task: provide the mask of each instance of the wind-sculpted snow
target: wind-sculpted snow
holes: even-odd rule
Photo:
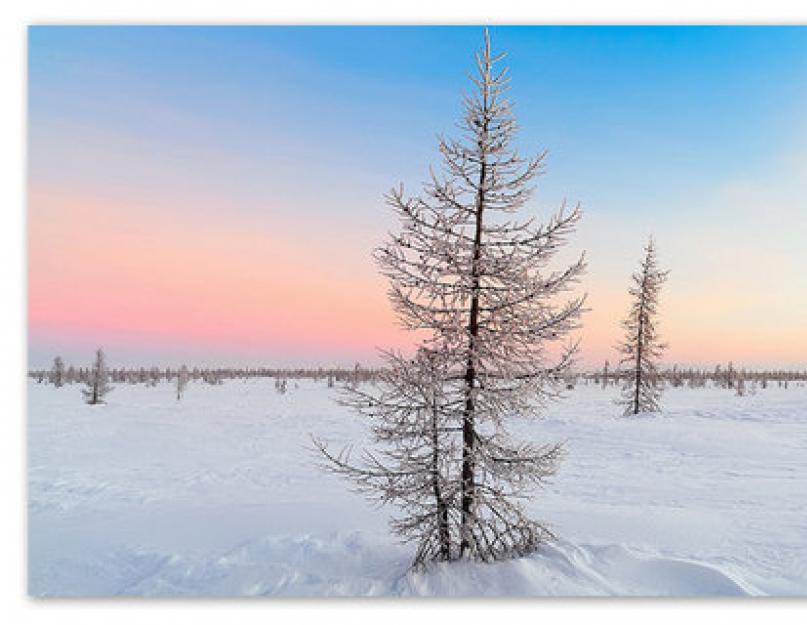
[[[92,562],[61,561],[48,572],[48,582],[61,585],[63,595],[86,593],[76,582],[89,580],[95,585],[93,594],[129,596],[436,596],[566,596],[648,595],[697,596],[707,595],[743,596],[760,594],[758,590],[736,581],[719,569],[699,563],[667,558],[641,556],[621,546],[577,546],[564,542],[544,549],[529,557],[486,565],[470,562],[431,564],[426,571],[410,571],[408,554],[400,547],[367,541],[360,533],[344,534],[335,533],[318,536],[267,536],[212,555],[177,555],[120,548]]]
[[[529,502],[529,510],[547,521],[561,539],[529,557],[487,565],[461,562],[436,565],[423,572],[411,572],[412,548],[390,539],[386,525],[390,510],[373,508],[335,477],[320,472],[308,436],[312,432],[336,444],[363,444],[367,425],[332,402],[333,390],[311,381],[277,394],[270,379],[213,386],[191,383],[180,402],[171,383],[154,387],[117,385],[106,405],[84,405],[79,386],[30,385],[29,391],[29,592],[40,596],[391,596],[472,596],[623,595],[664,596],[807,595],[807,388],[793,385],[788,389],[770,388],[742,398],[721,389],[668,389],[662,414],[623,419],[612,402],[617,390],[580,385],[566,400],[550,407],[545,421],[516,421],[517,434],[535,442],[566,440],[567,455],[551,485]]]

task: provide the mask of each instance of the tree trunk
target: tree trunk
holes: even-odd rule
[[[480,174],[476,202],[476,215],[472,270],[472,292],[469,319],[469,351],[465,376],[466,396],[463,424],[462,500],[462,519],[460,553],[461,558],[471,545],[469,540],[472,522],[475,495],[474,464],[473,454],[475,442],[474,396],[473,392],[476,382],[475,353],[478,331],[480,271],[479,264],[481,253],[481,244],[484,202],[484,188],[487,172],[486,162],[483,156],[480,168]],[[487,135],[487,119],[482,130],[483,136]],[[485,108],[487,108],[487,94],[485,94]]]
[[[642,381],[642,350],[644,338],[645,299],[647,276],[647,270],[645,269],[641,287],[639,314],[637,336],[635,376],[634,402],[633,411],[634,416],[640,412],[640,389]]]
[[[436,502],[438,521],[438,533],[440,544],[440,557],[444,560],[450,560],[450,537],[448,523],[448,507],[443,498],[439,480],[439,439],[437,405],[436,398],[432,394],[432,472],[433,478],[432,480],[433,490]]]
[[[635,380],[633,414],[638,414],[639,412],[641,378],[642,337],[643,329],[641,316],[640,316],[638,333],[637,334],[637,355],[635,369]]]

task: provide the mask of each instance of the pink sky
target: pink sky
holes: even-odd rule
[[[377,348],[410,347],[414,337],[399,329],[386,297],[386,284],[370,259],[370,251],[385,235],[381,230],[366,234],[348,227],[311,228],[304,218],[252,217],[223,218],[214,211],[199,210],[190,217],[188,213],[153,201],[32,189],[29,198],[29,331],[34,343],[67,351],[102,344],[120,360],[187,360],[202,359],[207,361],[323,364],[373,360]],[[716,292],[691,281],[670,281],[664,293],[662,331],[672,345],[668,361],[685,363],[748,362],[757,354],[761,363],[787,363],[798,356],[807,336],[797,317],[782,319],[779,325],[750,324],[756,332],[737,332],[743,309],[749,267],[739,264],[742,275]],[[590,367],[615,358],[611,348],[619,336],[618,322],[629,303],[625,288],[638,251],[627,248],[605,259],[596,241],[604,233],[594,220],[580,230],[580,242],[595,249],[585,286],[592,310],[584,317],[583,363]],[[624,267],[617,280],[607,274],[609,263]],[[782,332],[782,323],[793,325],[791,334]],[[201,207],[206,200],[199,198],[191,203]]]
[[[371,242],[351,248],[348,233],[318,233],[290,223],[218,219],[202,214],[189,220],[187,213],[164,206],[146,206],[135,201],[117,202],[113,199],[33,191],[29,198],[29,328],[33,338],[67,337],[67,343],[121,345],[128,348],[150,343],[156,352],[171,344],[226,353],[229,349],[286,361],[295,354],[318,355],[323,359],[370,358],[374,346],[401,346],[409,342],[396,325],[386,300],[385,284],[363,252],[369,252]]]

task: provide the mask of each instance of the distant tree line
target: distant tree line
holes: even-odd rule
[[[304,380],[321,381],[332,387],[336,384],[374,382],[379,379],[384,368],[357,366],[349,368],[280,368],[263,367],[225,368],[183,367],[176,368],[155,366],[131,368],[118,367],[108,369],[109,382],[120,384],[143,384],[152,386],[165,382],[175,383],[181,375],[183,386],[189,382],[200,382],[217,385],[229,380],[268,378],[276,380],[279,387],[285,380]],[[676,388],[682,387],[693,388],[715,387],[734,390],[754,384],[763,389],[771,385],[786,388],[790,383],[807,381],[807,370],[755,369],[739,368],[730,362],[725,365],[718,364],[714,368],[672,367],[655,371],[652,381],[660,385]],[[56,357],[52,369],[31,369],[27,376],[38,383],[50,383],[57,387],[73,384],[86,384],[92,376],[93,366],[66,365],[61,357]],[[607,361],[602,368],[569,373],[563,376],[568,391],[578,384],[622,385],[634,374],[633,370],[613,368]]]
[[[807,371],[772,369],[755,370],[735,367],[730,361],[727,365],[717,365],[713,368],[671,367],[655,371],[650,382],[658,386],[697,388],[713,387],[733,390],[741,396],[752,385],[764,389],[773,383],[778,387],[787,388],[790,383],[807,381]],[[568,381],[573,385],[578,382],[599,384],[605,387],[612,385],[623,386],[634,374],[633,370],[611,369],[607,360],[602,369],[580,373]]]
[[[121,367],[107,368],[106,373],[110,382],[121,384],[142,384],[154,386],[160,383],[181,381],[179,394],[183,391],[188,382],[202,382],[217,386],[228,380],[243,380],[259,378],[271,378],[280,382],[279,387],[283,387],[282,382],[288,380],[303,380],[324,381],[330,388],[336,384],[355,384],[375,381],[379,375],[379,369],[357,365],[349,368],[286,368],[252,367],[237,368],[225,367],[188,367],[184,365],[178,368],[154,366],[148,367]],[[86,384],[91,381],[97,368],[97,363],[90,366],[67,365],[61,357],[57,355],[50,369],[30,369],[28,377],[39,383],[50,383],[57,387],[74,384]]]

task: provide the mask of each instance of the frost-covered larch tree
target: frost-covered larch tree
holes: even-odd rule
[[[60,387],[64,385],[66,377],[66,372],[64,362],[60,356],[55,356],[53,364],[50,374],[50,380],[55,387]]]
[[[662,388],[657,366],[666,346],[659,337],[657,323],[660,289],[670,272],[658,270],[655,245],[652,236],[645,247],[645,254],[638,272],[632,275],[633,284],[629,289],[632,301],[628,315],[621,324],[625,332],[623,341],[617,345],[616,350],[621,354],[620,365],[627,365],[625,373],[622,396],[617,402],[625,407],[625,416],[659,411]]]
[[[562,296],[573,290],[585,267],[583,256],[561,268],[552,268],[552,262],[581,217],[580,207],[562,208],[543,224],[515,216],[532,196],[532,181],[541,173],[546,153],[524,159],[513,145],[517,127],[510,101],[504,96],[509,86],[507,68],[498,68],[503,55],[493,56],[486,31],[484,48],[477,54],[473,93],[465,97],[460,139],[438,139],[443,165],[419,196],[407,197],[402,188],[393,189],[386,198],[401,220],[401,231],[375,253],[378,264],[390,283],[389,297],[404,327],[425,335],[424,346],[429,353],[440,354],[441,378],[432,381],[441,400],[441,432],[453,440],[439,445],[446,486],[451,558],[495,560],[529,553],[552,534],[543,526],[525,515],[519,501],[555,472],[562,446],[515,441],[507,428],[509,418],[537,416],[545,403],[561,394],[564,374],[572,363],[577,344],[569,342],[569,333],[578,327],[585,296]],[[382,387],[397,384],[400,397],[415,396],[424,378],[409,383],[399,367],[390,369],[402,379],[388,379]],[[394,499],[399,476],[392,470],[372,483],[385,501]],[[407,499],[395,499],[406,509],[423,505],[419,489]],[[412,418],[424,418],[424,412],[410,407]]]
[[[97,348],[95,361],[87,376],[86,387],[82,391],[86,403],[94,405],[95,404],[104,403],[104,396],[113,389],[109,384],[109,375],[105,360],[105,356],[102,348]]]

